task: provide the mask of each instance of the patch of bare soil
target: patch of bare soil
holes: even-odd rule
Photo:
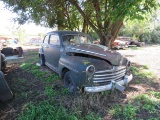
[[[139,47],[137,50],[130,48],[127,50],[118,50],[118,52],[119,52],[130,60],[130,61],[139,65],[147,65],[151,71],[155,73],[155,74],[160,80],[160,56],[159,58],[160,52],[160,45],[147,45],[143,47]]]

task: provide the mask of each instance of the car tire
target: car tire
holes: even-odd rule
[[[10,100],[13,96],[13,94],[10,88],[4,78],[4,76],[2,72],[0,70],[0,101],[5,102],[8,100]]]
[[[6,66],[7,62],[6,61],[2,61],[4,62],[1,62],[1,69],[4,73]]]
[[[4,47],[1,51],[1,53],[2,53],[6,56],[11,56],[15,53],[14,52],[13,48],[9,47],[5,48]]]
[[[73,79],[72,78],[71,73],[72,72],[68,71],[64,74],[63,80],[64,82],[64,86],[68,89],[70,94],[76,94],[77,91],[76,86]]]
[[[39,61],[41,66],[45,66],[45,58],[43,54],[40,54],[39,57]]]
[[[6,59],[4,54],[1,53],[1,68],[0,68],[2,72],[4,72],[6,67],[7,61],[4,59]]]
[[[17,47],[16,49],[18,53],[18,57],[23,57],[23,51],[22,47]]]

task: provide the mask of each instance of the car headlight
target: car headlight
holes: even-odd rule
[[[95,67],[93,65],[89,65],[86,69],[86,73],[89,75],[93,75],[95,72]]]
[[[126,66],[128,67],[132,66],[131,65],[130,61],[127,61]]]

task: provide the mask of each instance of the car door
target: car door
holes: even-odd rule
[[[44,54],[45,58],[45,62],[48,63],[49,61],[49,56],[48,52],[49,44],[48,45],[49,41],[49,35],[46,35],[44,38],[43,42],[42,47]]]
[[[47,49],[48,62],[55,70],[58,66],[59,61],[60,57],[60,41],[59,36],[55,34],[51,34],[49,38],[48,51]]]

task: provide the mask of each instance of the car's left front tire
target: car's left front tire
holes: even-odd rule
[[[75,83],[71,75],[71,71],[67,71],[64,75],[63,79],[64,83],[64,86],[68,89],[71,94],[76,94],[77,91]]]

